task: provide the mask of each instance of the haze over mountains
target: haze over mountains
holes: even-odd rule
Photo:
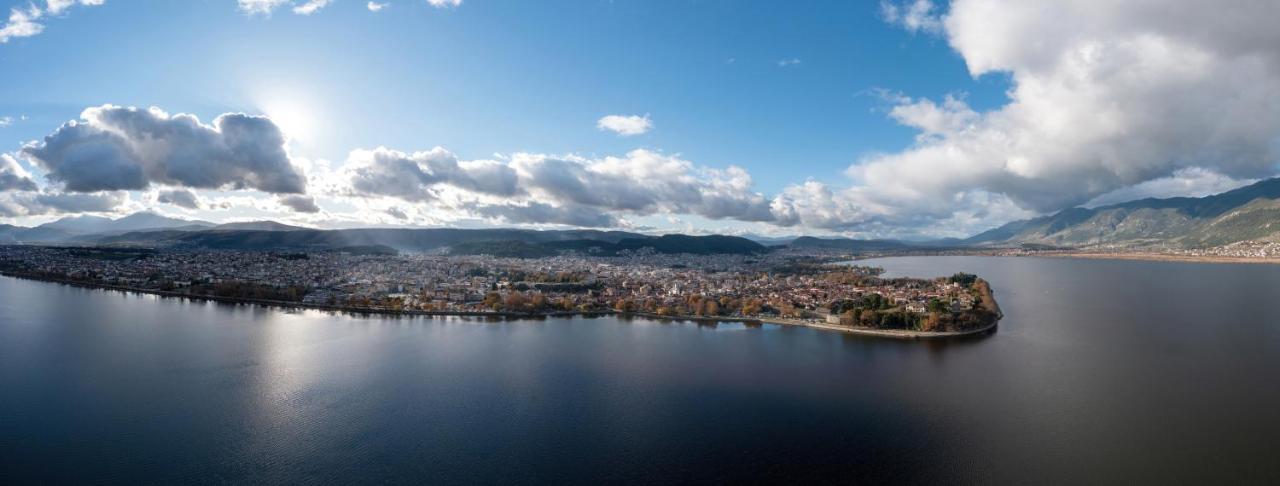
[[[756,253],[768,250],[766,246],[746,238],[714,235],[708,236],[666,235],[659,237],[624,231],[576,230],[372,228],[362,229],[318,230],[265,221],[218,224],[205,221],[179,219],[143,212],[116,219],[92,216],[69,217],[30,228],[0,224],[0,243],[103,245],[117,245],[205,249],[288,250],[383,247],[400,251],[433,251],[453,247],[461,253],[499,252],[535,256],[570,250],[608,254],[648,247],[663,253]],[[1146,199],[1094,208],[1072,208],[1047,216],[1012,222],[963,240],[951,239],[920,242],[808,237],[766,240],[764,244],[858,252],[967,247],[1011,247],[1030,244],[1069,247],[1099,246],[1205,248],[1249,240],[1280,241],[1280,179],[1269,179],[1242,188],[1203,198]]]

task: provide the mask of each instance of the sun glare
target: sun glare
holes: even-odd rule
[[[273,100],[265,103],[262,110],[282,131],[290,140],[306,141],[314,134],[316,120],[313,112],[309,109],[307,104],[291,100]]]

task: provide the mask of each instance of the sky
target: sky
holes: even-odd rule
[[[1140,198],[1211,194],[1276,175],[1280,158],[1280,32],[1268,20],[1280,17],[1280,3],[1260,0],[1197,1],[1007,0],[800,2],[685,0],[389,0],[378,2],[347,0],[0,0],[8,15],[0,36],[0,222],[27,226],[76,214],[116,216],[144,210],[182,218],[219,222],[269,219],[309,226],[593,227],[659,232],[918,238],[964,237],[1020,218]]]

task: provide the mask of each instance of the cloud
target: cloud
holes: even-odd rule
[[[908,3],[900,3],[886,0],[882,0],[880,4],[882,16],[888,22],[899,26],[911,32],[941,33],[944,27],[941,17],[934,11],[935,6],[931,0],[915,0]]]
[[[432,6],[438,8],[455,8],[460,6],[463,2],[463,0],[427,0],[427,3]]]
[[[713,219],[734,219],[744,221],[768,221],[773,219],[766,198],[750,189],[754,182],[746,171],[735,166],[722,170],[696,167],[689,161],[647,150],[634,150],[621,157],[606,157],[598,159],[562,158],[529,154],[516,154],[510,164],[519,173],[521,187],[536,200],[580,205],[610,211],[622,211],[642,215],[659,213],[696,214]]]
[[[189,190],[183,189],[176,189],[158,192],[156,199],[158,203],[169,204],[189,209],[198,209],[202,207],[199,199],[195,193]]]
[[[10,116],[0,116],[0,127],[6,127],[12,125],[14,121],[14,118]]]
[[[97,212],[110,212],[125,202],[127,198],[119,192],[105,192],[91,194],[69,193],[42,193],[35,196],[35,201],[39,206],[43,206],[49,212],[72,213]]]
[[[494,161],[476,161],[460,162],[454,154],[440,147],[422,152],[406,153],[382,147],[370,150],[355,150],[348,157],[346,165],[351,194],[359,196],[390,196],[409,201],[423,201],[436,199],[441,186],[448,186],[479,193],[501,196],[517,195],[516,174],[510,167]]]
[[[275,9],[285,5],[291,4],[291,0],[237,0],[238,8],[240,11],[248,15],[256,15],[269,16]]]
[[[309,196],[299,195],[287,195],[277,198],[280,204],[297,212],[304,213],[317,213],[321,210],[313,198]]]
[[[49,193],[34,192],[0,191],[0,217],[14,217],[50,214],[96,212],[111,212],[125,204],[128,200],[127,194],[120,192],[107,192],[86,194],[53,192]]]
[[[390,4],[387,2],[381,2],[369,1],[366,5],[368,10],[372,12],[379,12],[385,8]]]
[[[1007,0],[955,0],[940,21],[945,39],[963,58],[972,76],[1007,72],[1011,81],[1007,104],[991,110],[976,110],[959,95],[936,101],[898,96],[890,113],[892,119],[919,132],[915,143],[901,151],[868,156],[848,168],[848,187],[834,188],[815,183],[787,189],[778,205],[784,215],[793,210],[798,220],[830,227],[863,228],[891,225],[920,228],[984,224],[999,216],[1053,212],[1081,204],[1125,188],[1138,187],[1131,195],[1160,186],[1152,181],[1209,173],[1239,181],[1275,176],[1280,156],[1280,34],[1268,19],[1280,18],[1280,3],[1243,0],[1207,3],[1067,1],[1045,3]],[[917,1],[898,20],[909,18],[912,10],[934,16]]]
[[[247,15],[268,17],[278,8],[290,6],[293,13],[300,15],[311,15],[331,4],[334,0],[237,0],[238,10]]]
[[[47,178],[62,185],[69,192],[92,192],[106,190],[142,190],[154,183],[192,188],[221,189],[255,189],[271,193],[301,193],[305,191],[305,180],[291,162],[284,146],[285,139],[278,127],[268,118],[234,113],[221,114],[209,125],[202,124],[195,116],[186,114],[170,115],[154,107],[146,110],[105,105],[84,110],[80,119],[68,122],[39,142],[32,142],[22,148],[22,153],[48,171]]]
[[[521,223],[547,223],[605,227],[618,222],[614,213],[644,215],[664,213],[700,215],[707,218],[765,222],[774,220],[768,199],[752,190],[753,180],[742,168],[713,169],[700,167],[678,157],[645,150],[634,150],[623,156],[590,159],[574,156],[557,156],[519,153],[499,160],[460,161],[453,153],[438,147],[429,151],[408,153],[380,147],[372,150],[353,150],[342,172],[343,186],[333,191],[337,194],[373,198],[387,197]]]
[[[35,182],[27,172],[22,167],[15,158],[8,154],[0,154],[0,191],[36,191],[38,188]]]
[[[778,60],[776,63],[778,67],[785,67],[796,66],[802,64],[802,60],[795,58],[786,59]]]
[[[46,0],[46,12],[51,15],[57,15],[69,8],[77,4],[88,6],[97,6],[105,4],[105,0]]]
[[[554,224],[584,227],[617,227],[620,221],[613,216],[596,209],[575,205],[554,206],[547,204],[535,202],[531,202],[527,204],[506,204],[484,205],[473,208],[474,212],[484,217],[498,219],[508,223],[517,224]]]
[[[643,134],[647,132],[653,128],[653,124],[647,114],[643,116],[633,115],[610,115],[600,118],[597,122],[597,128],[602,131],[606,130],[611,131],[624,136],[631,136]]]
[[[304,3],[295,6],[292,10],[295,14],[306,15],[310,15],[316,12],[330,4],[333,0],[309,0]]]
[[[1085,204],[1088,208],[1148,198],[1193,197],[1202,197],[1221,193],[1256,182],[1252,179],[1236,179],[1202,168],[1195,167],[1177,170],[1170,176],[1152,180],[1113,191],[1099,196]]]
[[[11,38],[32,37],[44,31],[44,25],[37,21],[48,15],[60,15],[74,5],[95,6],[102,5],[105,0],[47,0],[46,9],[42,10],[33,3],[28,3],[27,8],[15,7],[11,8],[9,18],[0,28],[0,43],[7,43]]]
[[[27,9],[23,9],[16,7],[11,9],[9,18],[6,24],[0,28],[0,43],[7,43],[10,39],[18,37],[28,37],[36,35],[42,32],[45,27],[41,24],[34,21],[42,16],[42,12],[34,5],[30,5]]]

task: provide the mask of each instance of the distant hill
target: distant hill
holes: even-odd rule
[[[64,230],[53,228],[31,228],[4,224],[0,224],[0,244],[14,244],[37,243],[62,241],[75,235]]]
[[[461,243],[517,240],[533,243],[570,240],[593,240],[614,243],[626,238],[644,236],[639,234],[613,231],[579,230],[545,231],[513,229],[416,229],[410,228],[319,230],[311,229],[283,230],[231,230],[215,229],[192,232],[169,230],[136,232],[102,237],[92,243],[99,244],[129,245],[201,249],[254,250],[329,250],[337,248],[365,246],[386,246],[398,251],[417,252],[440,250]]]
[[[1095,208],[1071,208],[1052,215],[1010,223],[963,240],[968,245],[1009,246],[1028,244],[1079,247],[1102,245],[1129,246],[1162,246],[1184,248],[1205,248],[1249,240],[1280,241],[1280,178],[1261,181],[1252,185],[1215,195],[1197,198],[1182,197],[1161,199],[1151,198]]]
[[[788,247],[804,249],[826,249],[846,251],[887,251],[907,249],[913,246],[897,240],[872,239],[868,240],[839,238],[821,238],[804,236],[797,238],[789,243]]]
[[[550,256],[569,251],[596,256],[615,256],[624,251],[638,251],[651,248],[655,253],[672,254],[686,253],[693,254],[753,254],[769,252],[768,248],[746,238],[718,235],[696,236],[669,234],[658,237],[641,236],[624,238],[614,242],[591,239],[559,240],[532,242],[523,240],[483,241],[455,244],[450,249],[450,253],[476,255],[484,254],[502,257],[531,258]]]
[[[311,229],[304,227],[289,225],[273,221],[252,221],[248,222],[227,223],[214,226],[210,229],[217,230],[249,230],[272,231],[290,231]]]
[[[199,228],[213,227],[213,223],[202,221],[180,219],[167,217],[148,212],[139,212],[116,219],[94,216],[79,216],[67,217],[37,226],[33,229],[52,230],[70,235],[96,234],[107,233],[119,233],[152,229]]]
[[[736,254],[765,253],[769,248],[744,238],[718,235],[696,236],[670,234],[657,237],[618,231],[572,230],[546,231],[515,229],[358,229],[328,230],[301,229],[293,230],[232,230],[215,228],[198,231],[165,230],[136,232],[102,236],[88,243],[104,245],[122,245],[197,249],[322,251],[348,247],[383,246],[406,252],[442,251],[447,248],[458,254],[492,254],[502,256],[543,256],[571,250],[587,253],[614,255],[621,251],[650,248],[659,253]]]

